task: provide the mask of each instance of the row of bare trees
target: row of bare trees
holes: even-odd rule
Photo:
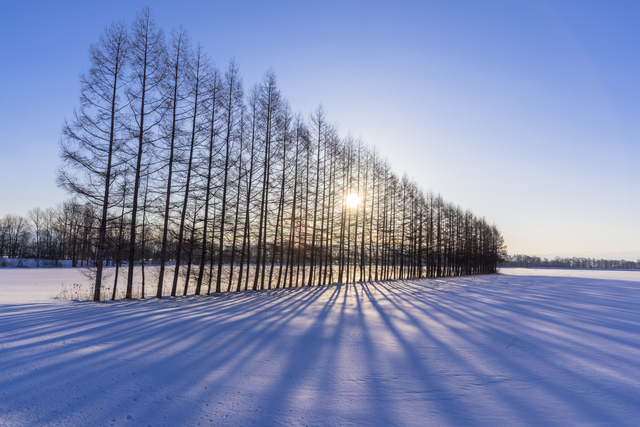
[[[128,266],[125,298],[133,298],[133,266],[152,262],[157,267],[155,296],[196,294],[363,281],[494,272],[506,249],[498,228],[424,190],[405,176],[398,177],[376,151],[350,136],[341,138],[320,105],[307,120],[292,111],[277,85],[275,74],[269,70],[261,81],[245,91],[237,63],[232,60],[224,70],[218,69],[199,46],[192,47],[183,29],[174,30],[168,38],[154,22],[149,8],[138,15],[130,29],[123,22],[110,25],[90,50],[90,69],[81,78],[81,105],[64,127],[61,148],[63,163],[58,176],[59,185],[87,201],[96,214],[94,257],[97,268],[93,299],[101,300],[102,269],[107,261]]]
[[[72,200],[62,203],[59,207],[46,209],[36,208],[29,211],[27,217],[16,215],[6,215],[0,218],[0,266],[62,266],[61,260],[70,261],[70,265],[74,267],[82,267],[94,264],[95,258],[95,211],[91,205],[78,203]],[[23,262],[27,259],[35,260],[35,264]],[[18,262],[9,262],[10,259]]]
[[[640,269],[640,259],[636,261],[601,259],[578,257],[570,257],[564,258],[556,256],[555,258],[551,259],[519,254],[514,254],[506,257],[500,265],[504,267],[535,268],[549,268],[592,269],[624,269],[628,270],[635,269]]]

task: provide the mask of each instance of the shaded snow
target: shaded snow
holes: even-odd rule
[[[75,301],[42,301],[30,275],[44,270],[0,270],[0,425],[172,426],[181,425],[535,425],[636,425],[640,413],[640,272],[505,269],[502,275],[386,282],[212,296],[93,304]],[[16,287],[28,286],[35,303],[25,303],[14,293]]]

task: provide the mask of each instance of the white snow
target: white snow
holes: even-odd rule
[[[640,408],[640,272],[505,269],[501,275],[401,281],[183,298],[105,303],[47,300],[63,281],[69,285],[78,282],[77,270],[0,270],[0,426],[46,425],[114,426],[277,425],[416,425],[545,426],[638,425]]]
[[[89,288],[87,279],[82,273],[83,269],[67,268],[0,268],[0,304],[25,304],[39,302],[52,302],[50,300],[75,288],[74,285],[81,285],[82,291],[88,295]]]

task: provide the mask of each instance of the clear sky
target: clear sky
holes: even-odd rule
[[[194,42],[200,42],[217,63],[224,67],[232,56],[238,62],[248,88],[270,67],[276,71],[281,89],[295,110],[307,115],[321,102],[344,136],[348,131],[381,150],[399,175],[406,173],[424,187],[496,224],[506,237],[509,252],[545,256],[580,256],[640,260],[640,1],[471,1],[276,1],[217,0],[192,2],[119,0],[115,1],[3,1],[0,22],[0,214],[24,214],[34,206],[51,207],[68,197],[55,186],[55,172],[59,164],[58,147],[63,122],[79,103],[79,74],[88,68],[88,47],[111,21],[123,19],[130,23],[144,5],[153,7],[158,24],[167,31],[182,24]]]

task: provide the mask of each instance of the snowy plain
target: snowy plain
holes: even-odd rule
[[[0,426],[153,426],[240,425],[561,426],[633,426],[640,421],[640,271],[609,271],[505,269],[498,275],[382,282],[229,294],[98,303],[49,299],[60,291],[62,281],[69,285],[83,279],[76,269],[0,269]]]

